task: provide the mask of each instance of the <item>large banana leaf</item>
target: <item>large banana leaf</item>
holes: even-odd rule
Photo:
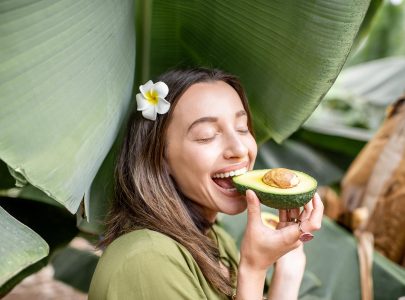
[[[115,2],[109,1],[37,1],[0,1],[0,50],[0,157],[12,169],[15,176],[20,177],[37,187],[75,213],[85,193],[88,189],[116,137],[122,119],[127,110],[132,90],[135,54],[133,4],[131,0]]]
[[[365,40],[368,36],[370,32],[370,30],[374,25],[376,17],[384,4],[385,3],[390,1],[378,0],[373,0],[371,2],[365,17],[362,23],[360,28],[353,45],[354,50],[350,54],[351,57],[353,53],[356,53],[359,45],[364,44]]]
[[[119,133],[121,133],[115,142],[99,170],[91,186],[89,193],[86,195],[83,209],[77,215],[77,222],[79,229],[87,233],[98,234],[103,233],[104,227],[104,220],[110,203],[113,196],[113,172],[116,156],[122,137],[123,130]]]
[[[369,5],[369,0],[307,1],[281,0],[277,1],[236,1],[232,0],[210,1],[157,0],[142,2],[144,6],[136,12],[144,18],[144,24],[148,25],[141,39],[142,63],[137,64],[141,82],[175,65],[205,65],[223,68],[240,76],[247,89],[254,115],[254,121],[259,141],[263,141],[270,137],[279,142],[291,134],[307,119],[336,78],[345,61]]]
[[[353,65],[365,62],[392,56],[398,56],[405,55],[405,1],[392,1],[386,0],[372,19],[371,26],[368,37],[361,46],[357,50],[352,52],[348,60],[347,65]],[[370,7],[371,9],[376,6],[380,6],[378,1],[372,1]]]

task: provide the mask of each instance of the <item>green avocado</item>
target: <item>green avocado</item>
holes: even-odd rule
[[[312,177],[302,172],[291,170],[289,170],[297,175],[300,181],[296,186],[289,188],[279,188],[268,185],[262,181],[263,176],[271,169],[265,169],[263,170],[254,170],[238,176],[233,177],[234,184],[239,193],[244,194],[249,189],[254,191],[262,203],[267,206],[278,209],[288,209],[301,207],[311,200],[315,193],[317,188],[317,181]]]

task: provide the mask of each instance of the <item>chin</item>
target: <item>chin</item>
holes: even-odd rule
[[[244,196],[239,196],[241,197],[237,200],[232,201],[233,203],[228,202],[224,205],[221,208],[221,212],[228,215],[236,215],[241,213],[247,209],[247,205],[246,200]]]

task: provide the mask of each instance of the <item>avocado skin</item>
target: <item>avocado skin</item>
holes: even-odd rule
[[[257,190],[253,188],[247,187],[234,182],[235,187],[239,193],[245,195],[247,189],[249,189],[254,191],[263,205],[277,209],[289,209],[301,207],[310,201],[316,192],[316,188],[308,192],[300,194],[286,195],[267,193]]]

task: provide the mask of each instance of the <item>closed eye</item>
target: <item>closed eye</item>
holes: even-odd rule
[[[199,143],[203,143],[201,144],[207,143],[213,140],[214,140],[215,136],[207,138],[202,138],[195,140]]]
[[[242,134],[248,134],[250,132],[249,129],[239,129],[238,132]]]

